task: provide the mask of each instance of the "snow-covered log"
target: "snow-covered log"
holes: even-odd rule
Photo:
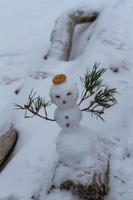
[[[108,158],[107,163],[107,164],[105,168],[102,172],[93,170],[95,171],[92,173],[85,171],[83,176],[83,171],[82,170],[82,175],[77,173],[79,172],[75,169],[75,172],[72,172],[76,174],[76,180],[73,175],[72,173],[71,176],[67,179],[62,178],[63,181],[60,183],[58,183],[58,178],[59,176],[61,180],[61,177],[58,173],[58,172],[60,173],[61,166],[60,168],[59,165],[57,169],[56,170],[57,176],[55,173],[52,180],[53,184],[50,187],[48,191],[48,195],[49,194],[54,190],[68,191],[72,193],[72,194],[80,199],[85,200],[104,200],[105,196],[108,194],[109,188],[110,169],[110,163]],[[80,177],[83,177],[84,176],[85,177],[83,179]],[[87,181],[83,180],[84,179],[89,180]],[[90,175],[88,179],[88,177],[89,173]],[[71,170],[71,167],[70,169],[67,170]],[[65,172],[65,167],[64,170]]]
[[[64,181],[60,186],[60,190],[64,190],[72,192],[73,195],[78,197],[83,200],[93,200],[91,199],[98,200],[104,200],[104,199],[108,192],[109,186],[109,171],[107,168],[107,171],[105,173],[103,179],[100,174],[97,174],[95,173],[92,178],[92,182],[91,183],[87,185],[88,184],[83,184],[79,182],[80,183],[76,183],[70,180]]]
[[[51,35],[51,44],[50,48],[46,57],[47,59],[52,58],[54,58],[58,60],[62,60],[66,61],[69,59],[69,55],[71,50],[73,34],[75,26],[78,24],[90,22],[92,22],[97,18],[98,14],[97,12],[93,12],[89,10],[83,9],[79,8],[81,9],[71,10],[64,13],[56,20],[55,25],[55,26]]]

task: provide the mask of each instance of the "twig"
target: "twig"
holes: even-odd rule
[[[48,190],[47,193],[48,194],[50,194],[52,190],[56,189],[56,187],[53,182],[54,182],[54,181],[58,167],[60,166],[61,162],[60,161],[58,162],[57,163],[55,167],[51,181],[51,185]]]
[[[16,109],[26,110],[25,111],[25,118],[31,118],[35,116],[37,116],[43,119],[50,121],[55,121],[55,119],[52,119],[48,117],[48,114],[46,108],[47,107],[51,105],[51,102],[49,102],[45,101],[45,99],[39,96],[37,97],[35,97],[36,93],[37,92],[33,93],[33,89],[32,89],[29,95],[27,103],[22,106],[18,104],[15,104]],[[45,115],[45,116],[39,114],[39,112],[43,107]],[[29,116],[27,115],[27,111],[28,111],[34,115]]]
[[[103,117],[101,116],[104,114],[105,110],[117,103],[117,102],[114,96],[116,92],[116,89],[114,88],[109,88],[109,87],[104,85],[103,83],[102,76],[106,70],[104,68],[100,69],[99,68],[98,69],[99,65],[98,63],[95,63],[91,71],[87,71],[84,75],[84,77],[80,77],[83,87],[84,87],[83,90],[81,97],[81,99],[78,105],[80,106],[82,103],[82,102],[86,101],[85,102],[92,96],[93,100],[84,108],[80,110],[83,111],[90,112],[92,115],[96,115],[96,117],[101,119],[104,121]]]
[[[55,119],[48,118],[47,115],[45,117],[36,112],[34,112],[34,111],[28,108],[26,109],[33,114],[33,116],[37,116],[39,117],[46,120],[49,120],[49,121],[55,121]],[[26,116],[25,118],[30,118]],[[32,116],[31,116],[32,117]]]

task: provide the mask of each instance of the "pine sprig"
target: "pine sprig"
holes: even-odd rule
[[[84,75],[84,77],[80,77],[80,79],[84,89],[81,96],[81,99],[78,105],[79,105],[86,99],[93,95],[99,88],[103,86],[102,83],[103,82],[102,78],[101,78],[103,74],[104,74],[106,70],[105,68],[99,69],[99,63],[95,63],[91,71],[89,70],[88,69]]]
[[[89,100],[89,97],[92,96],[93,98],[93,100],[86,106],[88,107],[83,108],[82,111],[90,112],[91,114],[96,116],[96,117],[101,119],[104,120],[103,115],[104,114],[106,109],[110,108],[112,106],[117,103],[115,96],[116,92],[116,89],[114,88],[109,88],[109,86],[105,86],[103,83],[102,75],[104,74],[106,70],[104,68],[100,69],[102,68],[99,69],[99,64],[95,63],[93,69],[92,67],[92,71],[88,71],[85,73],[83,78],[80,78],[83,86],[84,88],[81,97],[81,99],[78,105],[79,105],[83,102]]]
[[[114,88],[109,88],[107,85],[106,88],[102,89],[99,90],[98,93],[97,92],[94,98],[95,102],[100,106],[104,107],[105,109],[109,108],[115,104],[117,103],[117,102],[114,96],[116,92],[116,89]]]
[[[101,84],[102,82],[103,81],[101,77],[102,77],[102,76],[106,70],[105,68],[99,69],[98,66],[99,68],[99,63],[95,63],[92,69],[92,71],[87,71],[84,76],[84,78],[81,78],[81,81],[83,85],[86,89],[88,91],[92,94],[95,90],[97,87],[98,89]]]
[[[55,121],[55,120],[48,117],[47,108],[47,107],[51,105],[51,102],[47,101],[42,97],[38,96],[36,98],[36,93],[37,92],[33,93],[33,89],[32,89],[28,97],[28,99],[27,103],[22,106],[18,104],[15,104],[16,109],[26,110],[25,111],[25,118],[31,118],[35,116],[38,116],[44,119],[51,121]],[[39,113],[42,108],[44,109],[45,116],[44,114],[44,116],[39,114]],[[29,112],[33,115],[28,115],[28,113]]]

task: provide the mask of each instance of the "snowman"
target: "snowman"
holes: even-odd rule
[[[96,149],[94,137],[95,136],[90,133],[90,130],[82,125],[80,123],[83,117],[82,112],[76,103],[77,100],[79,96],[79,91],[77,85],[71,81],[63,74],[57,74],[53,79],[53,84],[51,87],[50,92],[50,96],[52,103],[56,105],[57,107],[54,114],[54,117],[57,123],[61,128],[61,130],[57,138],[56,143],[56,150],[62,162],[66,165],[71,165],[69,166],[80,164],[86,160],[87,159],[89,159],[89,162],[92,163],[94,159],[95,156],[96,158]]]

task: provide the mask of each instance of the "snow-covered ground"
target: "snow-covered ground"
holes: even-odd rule
[[[112,0],[111,2],[106,0],[91,1],[63,0],[37,0],[22,1],[12,0],[1,0],[0,4],[0,92],[1,96],[0,101],[0,128],[1,132],[6,131],[12,123],[19,131],[19,139],[10,161],[0,175],[0,200],[30,200],[33,195],[40,195],[41,200],[54,200],[58,199],[71,200],[75,199],[71,194],[57,191],[48,196],[46,192],[50,184],[58,156],[55,150],[55,141],[59,133],[60,129],[56,123],[45,121],[36,117],[31,119],[24,120],[24,112],[13,110],[15,103],[23,104],[27,99],[27,97],[32,88],[40,95],[49,98],[49,91],[51,84],[51,80],[54,74],[63,72],[76,81],[80,89],[81,84],[79,78],[85,71],[85,70],[93,65],[95,61],[100,62],[102,66],[106,67],[107,71],[104,77],[104,81],[112,87],[116,87],[118,92],[117,97],[118,104],[109,110],[105,116],[105,122],[93,118],[87,114],[84,114],[82,124],[86,125],[98,133],[96,137],[103,140],[110,147],[111,159],[110,191],[107,200],[133,200],[133,194],[132,188],[133,182],[133,138],[132,133],[133,129],[133,125],[132,121],[133,117],[133,81],[132,83],[133,75],[132,61],[133,53],[133,0]],[[78,6],[85,6],[89,9],[100,10],[101,13],[98,19],[90,27],[86,24],[76,28],[72,53],[71,54],[71,61],[67,62],[59,61],[44,61],[43,57],[47,52],[50,45],[50,34],[54,25],[54,21],[60,14],[66,10]],[[37,71],[45,72],[47,79],[38,79],[34,78]],[[18,88],[23,88],[17,97],[13,92]],[[52,117],[55,107],[53,106],[49,109],[49,113]],[[112,67],[118,67],[118,73],[112,72]],[[90,40],[87,39],[90,35]]]

